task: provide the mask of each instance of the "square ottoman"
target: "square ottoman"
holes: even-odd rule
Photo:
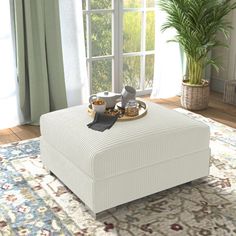
[[[145,117],[136,120],[123,122],[119,121],[109,130],[100,132],[89,129],[86,125],[91,122],[93,118],[88,115],[86,105],[72,107],[43,115],[40,120],[41,130],[41,158],[47,168],[52,172],[86,204],[95,215],[100,212],[131,201],[208,175],[209,171],[209,159],[210,155],[209,142],[210,131],[207,125],[203,124],[175,111],[169,110],[153,103],[147,103],[148,107],[148,112]]]

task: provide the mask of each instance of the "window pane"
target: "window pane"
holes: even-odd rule
[[[86,0],[82,0],[82,9],[85,10],[86,10]]]
[[[139,12],[125,12],[123,16],[123,50],[125,53],[128,52],[136,52],[140,51],[141,45],[141,13]]]
[[[135,56],[133,57],[124,57],[123,60],[123,86],[128,85],[133,87],[137,89],[141,88],[140,87],[140,58],[139,56]]]
[[[91,0],[91,9],[111,9],[112,5],[112,0]]]
[[[92,15],[91,13],[91,30],[92,36],[91,34],[92,42],[92,56],[98,56],[111,55],[112,53],[112,16],[110,13],[106,13],[98,14],[93,13]]]
[[[142,0],[123,0],[123,4],[124,8],[139,8],[143,7],[142,4]]]
[[[146,6],[149,7],[154,7],[155,5],[155,0],[146,0]]]
[[[154,69],[154,55],[148,55],[147,57],[146,55],[145,70],[145,88],[151,88],[153,83]]]
[[[101,60],[99,61],[93,61],[92,64],[92,93],[95,93],[103,91],[112,91],[112,61],[110,60]]]
[[[150,11],[152,12],[147,12],[146,21],[147,21],[146,24],[146,48],[147,52],[149,50],[154,50],[155,38],[155,12],[154,12]]]
[[[86,14],[83,14],[83,19],[84,33],[85,44],[86,54],[86,58],[88,56],[87,47],[87,34],[86,19]]]

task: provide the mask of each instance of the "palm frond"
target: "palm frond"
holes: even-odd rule
[[[208,56],[210,50],[215,47],[226,47],[226,45],[217,39],[217,35],[219,32],[223,34],[225,38],[229,38],[232,27],[231,22],[227,21],[225,18],[230,12],[236,8],[236,2],[231,0],[159,0],[159,5],[161,9],[167,13],[167,19],[162,28],[162,32],[172,28],[176,29],[177,34],[174,38],[169,40],[171,42],[178,42],[183,49],[187,57],[189,57],[188,63],[195,63],[195,66],[198,65],[203,67],[210,64],[218,70],[219,68],[213,59],[209,59]],[[201,78],[199,78],[197,83],[201,82]],[[191,68],[191,65],[186,67]]]

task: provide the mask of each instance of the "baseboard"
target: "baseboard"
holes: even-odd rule
[[[222,93],[224,92],[224,85],[225,81],[224,79],[212,78],[211,78],[210,82],[211,86],[211,90],[214,91]]]

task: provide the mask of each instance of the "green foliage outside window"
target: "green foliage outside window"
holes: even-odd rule
[[[91,20],[92,56],[101,56],[112,55],[112,17],[111,13],[91,13]],[[123,17],[123,53],[140,52],[141,48],[142,26],[142,12],[124,12]],[[94,93],[105,90],[112,91],[112,60],[100,60],[92,62],[92,92]],[[123,85],[130,85],[138,89],[140,88],[141,64],[141,56],[123,56],[123,77],[122,79]],[[146,41],[145,50],[154,50],[155,28],[155,12],[147,12],[146,17]],[[151,55],[146,56],[145,69],[145,87],[151,87],[152,83],[154,66],[154,56]],[[91,0],[91,9],[110,9],[112,0]],[[124,7],[131,8],[138,8],[142,7],[142,0],[124,0]],[[154,5],[154,0],[148,0],[147,2],[149,7]],[[83,2],[83,9],[86,8],[84,0]]]
[[[103,91],[112,91],[112,64],[111,60],[100,60],[98,61],[94,61],[92,64],[92,93],[95,93]]]
[[[92,41],[92,56],[100,56],[111,55],[112,53],[112,17],[111,13],[107,13],[105,14],[100,13],[96,14],[95,13],[91,14],[91,25],[92,37],[91,35]]]

